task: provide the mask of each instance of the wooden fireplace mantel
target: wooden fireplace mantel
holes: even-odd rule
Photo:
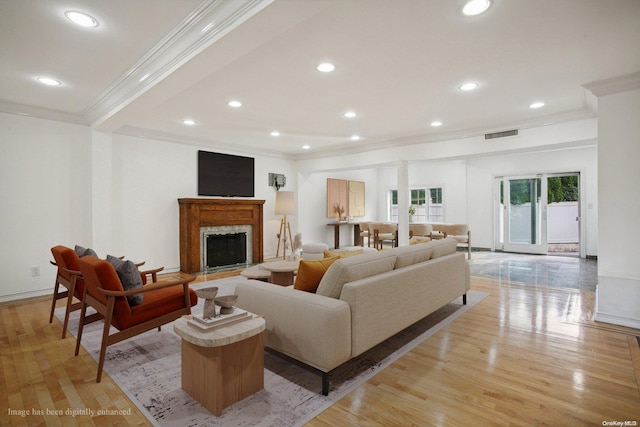
[[[178,198],[180,225],[180,270],[187,273],[193,273],[201,271],[200,258],[200,227],[238,225],[252,225],[252,254],[254,263],[261,263],[263,259],[263,206],[266,200],[246,199],[222,199],[200,198]]]

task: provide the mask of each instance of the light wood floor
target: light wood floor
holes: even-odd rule
[[[491,293],[482,302],[314,419],[309,426],[394,425],[403,426],[530,425],[579,426],[585,425],[602,426],[604,421],[640,421],[640,331],[597,324],[592,321],[594,294],[562,289],[502,284],[487,279],[473,278],[471,288]],[[43,425],[84,426],[151,425],[106,374],[100,384],[95,383],[96,363],[83,349],[78,357],[73,356],[75,338],[60,339],[61,323],[48,324],[50,299],[46,298],[0,305],[0,391],[0,425],[22,426]],[[91,409],[94,416],[64,414],[67,409]],[[221,275],[200,276],[196,281],[211,280]],[[111,411],[111,415],[97,415],[98,410]]]

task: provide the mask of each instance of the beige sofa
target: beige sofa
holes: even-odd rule
[[[237,306],[266,317],[265,342],[266,346],[316,369],[322,373],[322,392],[326,395],[329,389],[329,372],[350,359],[362,353],[461,296],[466,305],[466,294],[470,287],[469,267],[463,253],[456,253],[456,239],[446,238],[441,240],[344,258],[334,262],[324,275],[315,294],[252,280],[238,283],[235,290],[239,297]]]

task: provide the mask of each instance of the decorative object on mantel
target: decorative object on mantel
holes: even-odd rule
[[[196,290],[195,291],[197,296],[204,299],[203,319],[215,318],[216,314],[215,303],[215,298],[218,291],[218,287],[208,287]]]
[[[233,312],[234,310],[233,304],[235,304],[238,298],[238,295],[229,295],[225,296],[222,296],[215,298],[215,303],[221,307],[220,311],[220,315],[229,314]]]
[[[344,206],[339,206],[341,205],[337,204],[334,207],[334,212],[336,213],[337,221],[339,222],[343,219],[345,211],[345,210]]]
[[[294,197],[294,192],[290,191],[276,191],[275,212],[276,215],[283,215],[278,236],[278,244],[276,253],[276,257],[278,257],[280,245],[283,243],[283,259],[286,259],[287,239],[287,235],[288,233],[289,243],[293,242],[291,235],[290,225],[287,219],[287,215],[295,215],[296,211]]]

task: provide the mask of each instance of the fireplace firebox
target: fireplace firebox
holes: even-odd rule
[[[227,267],[235,267],[243,265],[247,266],[253,263],[252,248],[252,225],[233,225],[231,226],[219,226],[201,227],[200,232],[200,238],[201,246],[200,250],[201,266],[201,271],[218,270]]]
[[[229,233],[227,234],[210,234],[206,235],[205,250],[205,269],[213,269],[221,267],[243,265],[247,264],[247,233]]]

